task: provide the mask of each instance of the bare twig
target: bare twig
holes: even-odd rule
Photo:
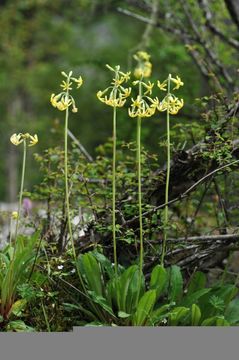
[[[215,34],[217,36],[223,41],[238,50],[239,50],[239,41],[231,37],[225,35],[219,28],[214,25],[212,21],[213,15],[209,7],[208,1],[206,0],[198,0],[198,2],[203,12],[205,19],[205,24],[211,32]]]
[[[237,164],[235,163],[239,163],[239,159],[234,161],[228,164],[222,166],[210,172],[201,178],[197,181],[184,192],[174,199],[171,200],[166,203],[162,204],[159,205],[142,214],[143,217],[147,217],[152,214],[156,212],[158,210],[163,208],[167,205],[170,205],[176,202],[185,198],[195,189],[201,184],[211,177],[213,176],[220,171],[231,166]],[[124,224],[121,226],[127,226],[131,225],[136,222],[138,222],[139,218],[138,216],[135,217],[129,220]]]
[[[89,162],[93,162],[93,158],[91,156],[80,142],[68,128],[68,135],[76,144],[79,148],[83,155],[86,157]]]

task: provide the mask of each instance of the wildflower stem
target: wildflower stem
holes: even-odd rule
[[[141,118],[142,117],[138,116],[137,121],[137,162],[138,170],[137,168],[138,182],[138,202],[139,216],[140,236],[140,248],[139,269],[139,292],[140,290],[141,280],[143,268],[143,258],[144,254],[143,241],[143,234],[142,213],[142,202],[141,181]],[[142,97],[142,83],[143,82],[139,81],[139,101],[141,101]]]
[[[72,248],[73,256],[77,272],[83,291],[87,294],[87,291],[82,278],[77,260],[76,252],[75,249],[72,229],[70,211],[69,196],[68,175],[68,127],[69,111],[69,107],[67,106],[65,114],[65,119],[64,140],[64,161],[65,183],[65,196],[67,216],[68,227],[70,238]],[[94,303],[90,300],[92,307],[98,315],[102,318],[101,312],[97,308]],[[69,85],[66,90],[66,102],[68,105],[69,95]],[[70,82],[70,75],[67,80],[68,86]]]
[[[26,151],[27,153],[26,139],[24,139],[23,144],[24,145],[23,150],[23,155],[22,168],[21,181],[19,197],[18,208],[18,215],[16,221],[15,237],[15,241],[17,239],[19,224],[20,217],[21,215],[22,201],[24,182],[25,175],[26,161]]]
[[[65,130],[64,137],[65,135],[64,144],[64,162],[65,182],[65,196],[67,215],[67,219],[68,227],[72,249],[74,259],[76,260],[76,253],[74,243],[72,230],[70,213],[69,196],[68,177],[68,126],[69,110],[67,106],[65,114]],[[66,94],[66,100],[68,103],[69,92],[68,88]]]
[[[161,258],[161,264],[163,267],[164,263],[164,259],[166,250],[167,235],[168,217],[168,204],[169,190],[170,170],[170,160],[171,162],[170,155],[170,121],[169,104],[167,107],[167,171],[166,178],[165,199],[165,204],[166,204],[164,212],[164,219],[163,236],[163,240]],[[170,88],[171,74],[169,74],[167,84],[167,97],[169,97],[170,93]]]
[[[113,160],[112,189],[112,212],[113,232],[113,243],[114,259],[114,263],[115,273],[117,276],[118,271],[117,254],[116,233],[116,143],[117,139],[116,132],[116,106],[114,106],[113,111]]]

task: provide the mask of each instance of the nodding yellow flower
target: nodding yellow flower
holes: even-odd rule
[[[123,93],[122,96],[122,97],[126,98],[130,96],[131,92],[131,88],[122,88]]]
[[[56,108],[58,103],[58,101],[60,98],[62,94],[55,95],[54,92],[51,96],[50,101],[52,105],[52,106]]]
[[[72,79],[77,85],[77,89],[78,89],[82,86],[83,82],[83,80],[81,76],[77,79],[78,78],[72,78]]]
[[[20,133],[18,134],[14,134],[10,137],[10,141],[16,146],[20,144],[24,141],[29,140],[29,145],[27,146],[34,146],[37,142],[38,144],[38,138],[37,134],[33,135],[31,135],[28,133],[22,134],[24,133]]]
[[[115,98],[112,96],[109,97],[109,98],[106,96],[103,97],[102,95],[104,95],[105,91],[98,91],[97,94],[97,98],[102,102],[109,106],[116,107],[123,107],[126,101],[126,95],[119,94],[117,98]],[[127,96],[129,96],[128,94]]]
[[[29,134],[29,140],[30,138],[29,143],[29,147],[36,145],[38,142],[38,138],[37,134],[33,135],[33,136]]]
[[[172,82],[173,82],[177,85],[173,88],[173,90],[177,90],[178,89],[185,84],[181,81],[181,80],[179,76],[176,76],[176,78],[171,78],[173,77],[170,78]]]
[[[17,220],[18,218],[18,212],[17,211],[13,211],[11,215],[12,219]]]
[[[158,79],[157,86],[158,86],[160,90],[165,91],[167,91],[167,80],[165,80],[162,84]]]
[[[59,102],[57,104],[57,109],[61,111],[63,111],[67,109],[72,103],[72,100],[68,99],[67,101],[66,97],[63,96]]]
[[[158,110],[161,112],[166,111],[168,110],[170,114],[175,115],[177,114],[179,110],[183,107],[184,103],[183,99],[179,100],[178,98],[171,94],[171,95],[165,97],[162,101],[158,106]]]
[[[78,112],[78,108],[74,106],[73,105],[72,111],[73,113],[77,113]]]
[[[124,88],[122,85],[123,83],[128,81],[130,77],[130,72],[125,73],[121,71],[120,72],[120,67],[119,65],[114,68],[107,64],[106,67],[111,71],[115,73],[115,77],[114,77],[112,82],[111,83],[112,86],[107,87],[104,91],[99,90],[96,95],[99,100],[109,106],[116,107],[123,107],[126,101],[126,98],[129,97],[129,96],[131,92],[131,88]]]
[[[10,138],[11,143],[16,146],[17,146],[22,143],[24,139],[23,140],[22,135],[21,133],[17,134],[15,134],[17,133],[13,134]]]
[[[60,86],[63,88],[63,92],[60,93],[56,95],[53,93],[50,98],[50,101],[53,107],[57,108],[58,110],[63,111],[72,106],[72,112],[75,113],[78,111],[77,107],[75,106],[75,102],[73,97],[69,94],[69,91],[72,90],[72,85],[74,81],[76,84],[76,89],[80,88],[83,83],[83,80],[81,76],[77,78],[73,77],[72,76],[72,71],[70,71],[68,75],[63,71],[61,73],[66,79],[67,80],[63,80]]]
[[[130,107],[128,111],[130,117],[150,117],[155,114],[156,109],[158,106],[159,102],[157,98],[153,99],[147,96],[145,96],[140,99],[140,98],[139,94],[136,99],[137,100],[132,99],[131,109]]]

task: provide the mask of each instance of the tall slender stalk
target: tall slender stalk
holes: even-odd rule
[[[26,161],[26,154],[27,150],[26,139],[24,139],[23,144],[24,145],[23,150],[23,157],[22,166],[21,181],[19,197],[18,208],[18,212],[16,222],[15,237],[15,241],[17,238],[18,230],[19,226],[19,222],[21,214],[22,204],[22,200],[24,184],[25,175]]]
[[[65,184],[65,198],[67,215],[67,219],[68,227],[70,238],[72,248],[73,256],[77,272],[83,291],[87,294],[87,291],[82,278],[77,260],[76,252],[74,244],[73,234],[72,229],[70,211],[69,195],[68,176],[68,126],[69,114],[69,110],[68,106],[67,106],[65,114],[65,119],[64,140],[64,162]],[[99,309],[98,310],[94,303],[90,300],[92,307],[101,318],[102,316]],[[69,97],[69,87],[68,85],[66,88],[66,103],[68,103]],[[67,82],[69,86],[70,83],[70,75],[67,79]]]
[[[167,170],[166,179],[165,198],[165,202],[166,204],[164,212],[164,220],[163,237],[163,241],[161,257],[161,264],[163,267],[164,263],[164,259],[166,250],[167,235],[168,219],[168,206],[169,190],[170,170],[170,160],[171,162],[170,155],[170,119],[169,106],[168,104],[167,111]],[[167,97],[169,97],[170,93],[170,88],[171,74],[169,74],[167,82]]]
[[[139,269],[139,290],[140,292],[141,281],[143,269],[143,258],[144,254],[143,239],[143,233],[142,212],[142,200],[141,179],[141,120],[142,120],[140,116],[138,116],[137,121],[137,165],[138,185],[138,206],[139,216],[140,244],[140,248]],[[139,80],[139,101],[141,101],[142,97],[142,82],[141,84],[142,78],[140,82]]]
[[[68,175],[68,128],[69,110],[67,106],[65,114],[65,119],[64,140],[64,163],[65,183],[65,196],[67,215],[67,219],[68,227],[70,238],[72,249],[74,260],[76,260],[76,254],[73,237],[72,229],[70,212],[69,197]],[[69,96],[69,90],[67,87],[66,96],[66,102],[68,102]],[[68,77],[67,81],[70,82],[70,80]]]
[[[112,217],[113,237],[113,243],[114,259],[114,263],[115,273],[117,276],[118,272],[117,251],[116,236],[116,143],[117,139],[116,132],[116,106],[114,106],[113,109],[113,161],[112,182]]]

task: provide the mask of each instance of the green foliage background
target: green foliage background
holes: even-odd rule
[[[0,40],[0,109],[1,113],[0,128],[2,161],[0,163],[0,201],[8,199],[8,151],[16,151],[9,142],[9,136],[15,132],[24,132],[39,133],[39,144],[35,151],[40,152],[50,146],[62,145],[63,115],[51,107],[49,100],[50,94],[58,91],[61,79],[60,71],[73,70],[76,75],[82,75],[85,84],[76,95],[79,112],[71,115],[70,128],[93,156],[95,147],[111,136],[111,111],[98,101],[95,95],[98,90],[108,85],[111,76],[105,67],[106,63],[121,65],[123,70],[130,70],[132,65],[131,57],[140,41],[146,25],[115,11],[115,5],[123,3],[108,0],[100,1],[74,0],[70,1],[60,0],[51,1],[43,0],[22,0],[16,1],[8,0],[0,3],[0,22],[1,27]],[[176,121],[191,121],[195,114],[194,98],[208,94],[208,86],[202,78],[184,46],[175,37],[154,29],[148,41],[147,51],[151,53],[153,65],[153,80],[165,78],[169,72],[181,75],[185,85],[180,94],[185,100],[185,108]],[[157,151],[159,142],[165,129],[163,113],[143,122],[143,143],[149,150]],[[120,114],[118,123],[120,140],[132,141],[135,137],[135,121],[128,117],[125,109]],[[30,168],[34,170],[28,173],[26,186],[30,191],[33,183],[39,182],[39,173],[33,160],[29,155]],[[19,156],[19,148],[16,155]]]

